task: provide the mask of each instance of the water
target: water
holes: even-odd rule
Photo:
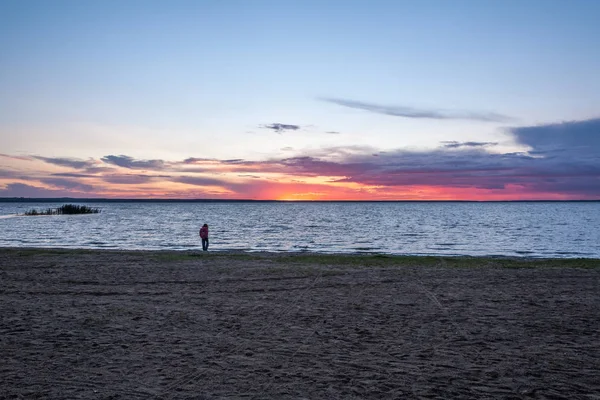
[[[249,203],[229,202],[207,203],[151,203],[147,202],[99,203],[88,202],[83,204],[101,209],[101,214],[27,217],[14,215],[33,208],[42,209],[57,207],[63,203],[0,203],[0,247],[37,247],[186,250],[202,248],[197,232],[203,222],[210,225],[210,250],[279,251],[302,251],[332,253],[354,253],[358,252],[415,255],[519,256],[572,258],[579,257],[600,258],[600,202],[490,203],[415,203],[405,202],[383,203]]]

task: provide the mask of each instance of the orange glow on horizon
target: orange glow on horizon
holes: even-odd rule
[[[375,186],[346,181],[344,176],[334,176],[276,172],[273,166],[282,167],[276,163],[223,163],[217,160],[200,160],[196,162],[173,164],[164,170],[146,170],[107,165],[97,168],[84,172],[68,165],[49,164],[34,157],[15,157],[0,154],[3,158],[5,175],[0,178],[0,190],[10,193],[9,188],[14,187],[29,195],[4,195],[8,197],[47,197],[157,199],[230,199],[301,201],[445,201],[573,200],[596,200],[581,194],[544,192],[536,191],[524,186],[509,184],[502,188],[492,189],[465,187],[417,185],[409,186]],[[199,171],[186,171],[187,167],[206,167]]]
[[[424,186],[390,187],[377,187],[356,185],[314,184],[290,182],[259,181],[254,184],[248,184],[242,193],[224,187],[214,186],[203,187],[171,182],[160,182],[134,185],[100,184],[89,179],[85,182],[98,188],[92,193],[88,191],[72,190],[67,194],[58,193],[59,188],[39,182],[24,180],[12,180],[0,179],[0,188],[12,184],[33,185],[45,190],[58,192],[54,197],[105,198],[124,198],[133,199],[137,198],[176,199],[214,199],[233,200],[238,199],[261,200],[300,201],[466,201],[555,200],[581,200],[582,196],[559,193],[532,192],[523,187],[509,184],[503,189],[458,188],[454,187]]]

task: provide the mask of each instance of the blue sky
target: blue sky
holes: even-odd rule
[[[600,23],[600,2],[592,0],[416,1],[227,1],[51,1],[3,0],[0,4],[0,153],[15,156],[36,156],[86,159],[118,154],[140,159],[182,160],[191,157],[256,160],[327,153],[326,149],[341,147],[385,151],[438,149],[443,141],[496,143],[490,153],[525,151],[528,147],[515,139],[514,128],[583,120],[599,117],[600,91]],[[268,129],[277,123],[297,127],[293,129]]]

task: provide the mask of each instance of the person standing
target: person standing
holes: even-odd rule
[[[205,224],[200,228],[199,234],[202,240],[202,245],[203,251],[207,251],[209,246],[209,238],[208,240],[209,234],[208,226],[209,225]]]

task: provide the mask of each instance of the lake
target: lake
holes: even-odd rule
[[[41,247],[155,250],[188,250],[201,248],[198,230],[202,223],[210,224],[210,251],[242,250],[247,251],[301,251],[331,253],[377,253],[407,255],[559,257],[564,258],[600,258],[600,202],[300,202],[76,202],[102,210],[99,214],[82,215],[28,216],[17,215],[33,208],[40,210],[59,206],[66,203],[0,202],[0,247]]]

